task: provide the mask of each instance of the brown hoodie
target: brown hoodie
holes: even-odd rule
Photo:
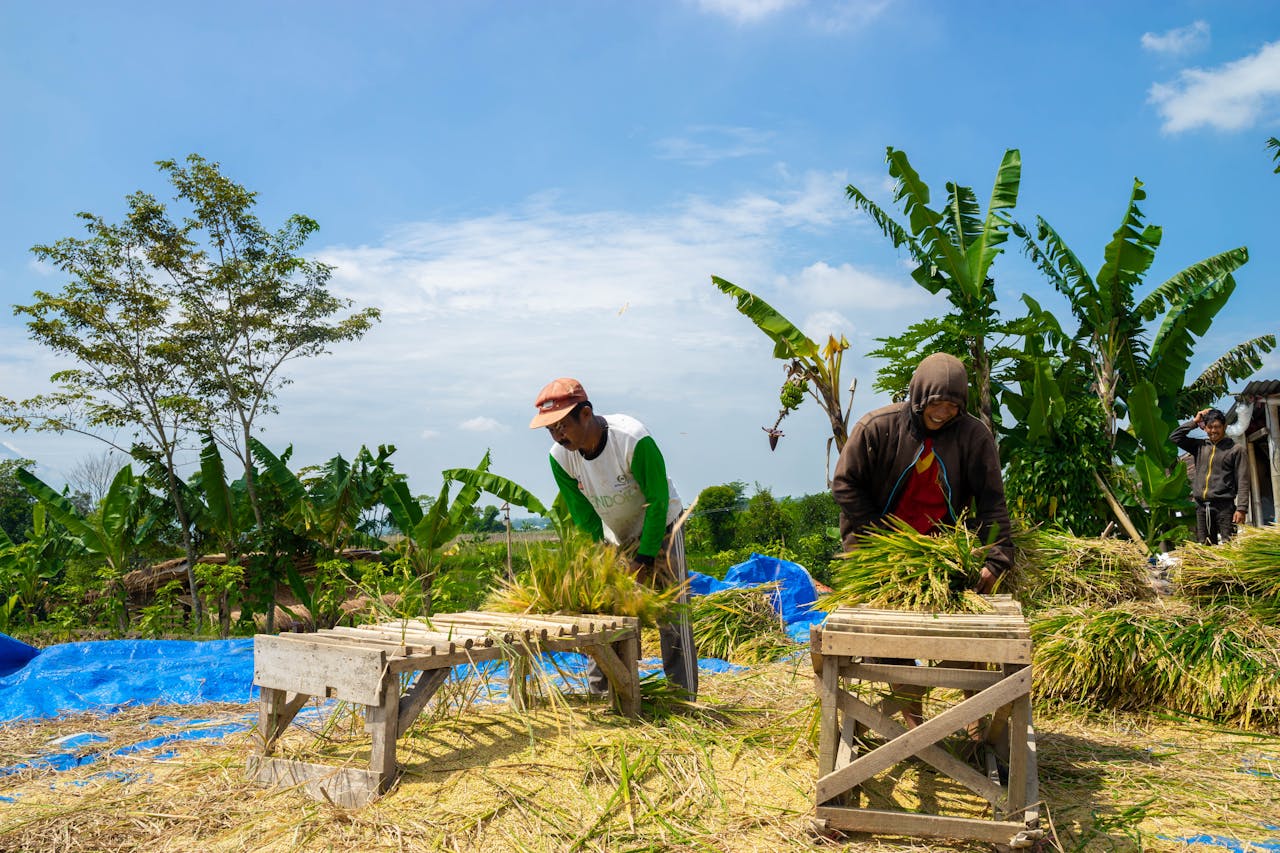
[[[968,378],[963,364],[953,356],[937,353],[923,359],[910,381],[908,401],[883,407],[862,417],[855,425],[839,457],[833,481],[833,496],[841,510],[840,529],[845,549],[853,548],[859,533],[893,512],[913,465],[921,453],[925,436],[933,439],[933,449],[941,469],[949,511],[947,521],[952,523],[968,508],[970,521],[984,541],[993,536],[995,541],[987,556],[986,566],[997,575],[1012,565],[1011,527],[1006,507],[999,458],[993,434],[978,419],[967,413]],[[951,401],[961,406],[961,413],[938,430],[929,433],[922,424],[923,407],[934,401]]]

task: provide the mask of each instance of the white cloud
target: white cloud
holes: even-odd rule
[[[436,493],[442,469],[474,465],[491,449],[493,470],[549,498],[555,489],[545,457],[550,443],[545,431],[526,429],[537,390],[551,378],[567,374],[581,379],[602,412],[627,412],[641,418],[659,441],[679,489],[689,499],[704,485],[755,478],[788,495],[819,491],[826,485],[821,458],[806,449],[821,445],[827,425],[820,412],[798,413],[787,421],[794,443],[769,455],[758,428],[775,417],[782,368],[766,338],[709,281],[715,273],[760,295],[817,338],[845,333],[859,356],[872,348],[866,337],[898,331],[921,314],[924,294],[903,275],[853,266],[842,259],[860,218],[842,194],[847,177],[840,173],[789,174],[782,170],[774,187],[722,198],[690,197],[649,212],[571,211],[557,198],[540,194],[518,207],[473,218],[405,223],[369,245],[326,247],[315,255],[336,268],[329,286],[338,294],[383,311],[383,319],[361,340],[335,345],[331,355],[289,364],[290,385],[280,390],[279,413],[262,420],[264,443],[276,449],[293,443],[297,465],[316,464],[339,452],[350,458],[359,446],[395,445],[394,463],[416,493]],[[32,363],[32,349],[0,346],[0,385],[11,396],[37,392],[55,367],[50,359]],[[71,438],[28,434],[23,444],[45,469],[68,468],[86,451]],[[873,365],[850,355],[845,372],[869,383]]]
[[[805,0],[696,0],[698,7],[703,11],[724,16],[740,24],[754,23],[789,8],[801,5]]]
[[[1141,47],[1149,52],[1174,56],[1182,56],[1204,48],[1208,45],[1210,38],[1210,26],[1205,20],[1196,20],[1192,24],[1160,33],[1146,32],[1141,37]]]
[[[14,458],[26,458],[21,450],[14,444],[8,441],[0,441],[0,446]]]
[[[459,424],[459,429],[469,432],[498,432],[507,431],[507,427],[494,418],[486,416],[478,416],[466,420]]]
[[[1175,133],[1203,126],[1229,131],[1246,129],[1273,115],[1280,100],[1280,41],[1266,44],[1254,54],[1209,70],[1195,68],[1182,70],[1176,82],[1153,84],[1149,91],[1149,101],[1156,105],[1163,119],[1162,129],[1167,133]]]
[[[789,286],[802,295],[807,303],[856,310],[896,311],[903,309],[924,310],[933,297],[908,278],[889,278],[858,268],[846,263],[833,267],[822,260],[806,267],[789,282]]]
[[[655,144],[659,158],[674,160],[691,166],[707,166],[723,160],[766,154],[773,134],[745,127],[729,127],[705,125],[688,128],[684,135],[659,139]]]

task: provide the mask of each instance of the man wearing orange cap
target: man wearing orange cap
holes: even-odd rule
[[[576,527],[599,541],[605,539],[633,553],[633,568],[638,576],[662,587],[685,580],[683,531],[672,529],[681,513],[681,501],[668,475],[660,449],[641,422],[623,414],[597,415],[580,381],[562,377],[545,385],[534,402],[538,411],[530,423],[530,429],[546,427],[554,440],[549,459],[558,488]],[[697,692],[697,660],[688,620],[659,626],[664,673],[695,699]],[[587,677],[591,691],[598,693],[608,688],[604,673],[593,665]]]

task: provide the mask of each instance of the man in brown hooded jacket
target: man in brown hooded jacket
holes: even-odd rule
[[[833,479],[832,494],[840,509],[840,529],[845,550],[855,549],[860,534],[893,514],[926,535],[942,524],[954,524],[966,509],[983,542],[991,542],[976,591],[989,593],[998,577],[1012,564],[1013,546],[998,453],[993,434],[981,421],[966,412],[969,380],[962,361],[948,354],[936,353],[923,359],[912,376],[907,400],[869,412],[856,423],[841,452]],[[920,724],[923,688],[891,685],[894,695],[907,701],[901,709],[909,727]],[[910,663],[894,659],[884,663]]]
[[[1012,538],[997,447],[991,431],[977,418],[967,413],[968,377],[963,364],[954,356],[936,352],[920,362],[909,384],[908,400],[872,411],[857,421],[840,455],[833,480],[833,496],[840,509],[840,528],[844,549],[856,548],[858,536],[867,528],[894,514],[925,534],[939,524],[954,524],[964,510],[973,509],[970,518],[983,542],[991,541],[978,591],[988,593],[997,578],[1013,563]]]

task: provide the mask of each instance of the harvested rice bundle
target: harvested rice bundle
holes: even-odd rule
[[[856,549],[840,556],[832,565],[832,593],[820,599],[814,606],[830,612],[840,606],[868,605],[881,608],[925,612],[983,612],[991,609],[972,589],[978,584],[988,547],[961,522],[953,527],[942,527],[933,535],[922,534],[903,522],[891,516],[888,529],[870,531],[860,536]]]
[[[541,547],[530,551],[528,569],[512,580],[503,581],[486,599],[484,608],[502,612],[562,614],[591,613],[638,617],[644,625],[654,625],[666,620],[668,612],[676,604],[679,591],[675,586],[659,592],[636,579],[621,551],[613,545],[594,542],[585,536],[575,535],[561,541],[558,546]]]
[[[1183,594],[1209,604],[1237,606],[1269,625],[1280,626],[1280,529],[1273,525],[1265,528],[1243,528],[1239,536],[1228,544],[1214,547],[1192,544],[1185,545],[1177,551],[1181,563],[1173,578]]]
[[[1044,528],[1033,528],[1015,532],[1015,560],[1006,582],[1006,590],[1030,609],[1077,604],[1108,606],[1131,600],[1155,600],[1155,593],[1150,583],[1149,564],[1144,546],[1130,540],[1082,538],[1062,531]]]
[[[1118,710],[1168,709],[1221,722],[1275,729],[1280,725],[1280,633],[1233,609],[1197,610],[1187,606],[1176,610],[1135,602],[1096,612],[1072,606],[1032,622],[1036,686],[1039,696]]]
[[[690,603],[692,627],[695,645],[700,655],[718,658],[747,665],[777,660],[796,647],[783,630],[781,622],[769,599],[779,587],[775,582],[750,588],[731,588],[696,597]]]

